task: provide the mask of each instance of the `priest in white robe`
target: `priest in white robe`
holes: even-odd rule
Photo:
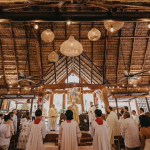
[[[53,103],[49,111],[48,122],[48,129],[51,131],[55,131],[56,129],[57,123],[58,113],[57,109],[56,109],[54,104]]]
[[[81,133],[77,122],[73,120],[73,112],[71,110],[67,110],[65,116],[66,114],[66,121],[65,121],[62,123],[61,124],[59,132],[59,136],[58,141],[59,149],[62,150],[78,150],[78,143],[80,143],[81,135]]]
[[[42,150],[43,148],[43,138],[45,138],[46,134],[46,128],[45,123],[46,122],[42,121],[42,111],[40,110],[36,110],[35,114],[36,118],[30,125],[28,131],[29,138],[26,146],[26,150]]]
[[[12,118],[13,122],[13,126],[15,134],[17,133],[17,117],[16,113],[17,115],[17,110],[15,109],[13,109],[13,117]]]
[[[92,122],[91,127],[91,135],[93,139],[93,150],[111,150],[111,148],[109,136],[109,131],[108,126],[106,121],[105,121],[101,118],[102,114],[102,111],[100,109],[96,109],[95,112],[95,114],[96,120]]]
[[[91,126],[92,120],[93,122],[96,118],[95,117],[95,109],[96,109],[94,105],[93,106],[93,102],[90,102],[90,107],[88,111],[89,117],[89,122]]]
[[[23,110],[30,110],[30,105],[29,107],[30,100],[29,99],[23,104],[22,109]]]
[[[139,123],[139,116],[137,115],[135,110],[132,110],[132,117],[134,121],[138,126]]]
[[[120,135],[120,130],[119,125],[118,118],[115,112],[111,111],[113,110],[112,107],[109,106],[108,111],[110,113],[107,118],[106,120],[109,128],[109,133],[110,143],[113,144],[114,144],[114,136],[119,135]]]

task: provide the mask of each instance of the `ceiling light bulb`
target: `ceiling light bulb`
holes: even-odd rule
[[[140,79],[138,76],[138,81]]]
[[[18,94],[20,93],[19,91]]]
[[[110,29],[110,32],[114,32],[114,28],[112,26]]]
[[[0,74],[0,79],[2,77]]]
[[[124,83],[122,86],[124,87]]]
[[[69,21],[66,23],[69,25],[72,23]]]
[[[38,29],[38,25],[35,25],[34,28],[37,29]]]
[[[150,28],[150,24],[148,24],[148,28]]]
[[[12,87],[12,85],[8,86],[11,87]]]
[[[9,83],[11,84],[11,80]]]
[[[131,80],[130,83],[131,84],[132,84]]]
[[[18,89],[20,86],[21,85],[18,85]]]

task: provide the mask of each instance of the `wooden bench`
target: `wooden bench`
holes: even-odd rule
[[[119,136],[114,136],[114,146],[113,147],[118,150],[121,150],[121,148],[125,148],[124,139],[121,135]]]

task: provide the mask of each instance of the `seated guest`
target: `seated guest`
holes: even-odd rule
[[[12,135],[10,131],[10,125],[9,124],[10,120],[10,116],[9,115],[5,115],[4,117],[4,121],[0,126],[0,149],[4,150],[8,150],[10,142],[10,138]]]
[[[150,118],[149,120],[148,116],[144,115],[140,115],[142,116],[139,116],[141,127],[141,150],[149,150],[150,148]]]
[[[91,127],[91,135],[93,139],[93,150],[111,150],[110,139],[109,140],[108,130],[108,126],[106,121],[105,121],[101,118],[102,114],[102,111],[100,109],[96,109],[95,112],[95,114],[96,120],[92,122]]]
[[[4,114],[0,114],[0,123],[1,125],[4,121],[4,120],[3,117],[4,119]]]
[[[124,120],[121,127],[121,134],[124,139],[125,144],[126,148],[126,150],[140,150],[140,144],[141,146],[139,138],[138,126],[134,121],[131,117],[130,119],[130,114],[129,112],[125,112],[124,115]]]
[[[124,106],[124,112],[128,112],[128,110],[129,110],[127,106]]]
[[[12,116],[14,130],[16,135],[17,132],[17,117],[16,113],[17,115],[17,110],[15,108],[13,111],[13,118]]]
[[[19,136],[17,147],[17,148],[24,149],[26,148],[26,146],[28,139],[28,129],[31,122],[30,116],[29,112],[27,112],[23,122],[22,121],[21,128],[21,132]]]
[[[43,138],[45,138],[46,134],[46,128],[45,123],[46,122],[42,121],[42,112],[39,108],[39,110],[36,110],[35,114],[36,118],[33,122],[30,123],[28,130],[28,134],[29,136],[28,141],[26,146],[26,150],[42,150],[43,148]]]
[[[58,144],[60,148],[60,150],[78,150],[78,143],[80,142],[81,134],[79,127],[77,122],[73,120],[73,112],[71,110],[67,110],[65,114],[67,120],[61,123],[60,129],[59,132]]]
[[[9,122],[10,126],[10,131],[13,135],[14,134],[14,130],[13,121],[12,119],[14,114],[13,112],[9,112],[8,116],[9,114],[10,116],[10,124]]]

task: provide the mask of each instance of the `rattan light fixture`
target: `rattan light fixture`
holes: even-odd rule
[[[41,39],[45,42],[52,42],[54,39],[54,34],[50,29],[46,29],[46,30],[42,32],[41,37]]]
[[[101,36],[101,32],[97,29],[96,28],[92,28],[88,33],[88,36],[89,40],[93,41],[97,41]]]
[[[48,56],[48,60],[51,62],[57,62],[57,61],[59,58],[58,54],[54,51],[52,51]]]
[[[72,57],[80,55],[83,51],[83,48],[81,43],[76,40],[75,40],[73,36],[70,36],[69,39],[62,43],[62,45],[60,47],[60,51],[63,55],[67,56]]]
[[[124,22],[112,21],[104,21],[104,25],[107,30],[111,32],[115,32],[119,30],[124,26]]]

